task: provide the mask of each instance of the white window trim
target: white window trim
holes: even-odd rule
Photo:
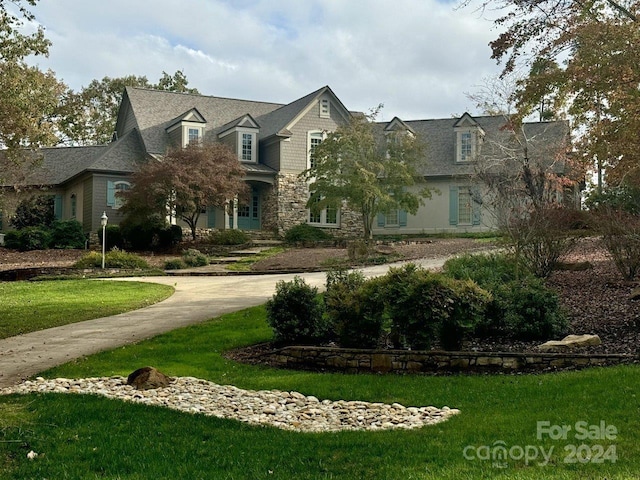
[[[126,184],[127,188],[123,190],[127,190],[131,188],[131,183],[127,181],[113,181],[114,195],[114,204],[113,209],[117,210],[123,207],[125,203],[125,201],[121,196],[117,195],[120,190],[119,190],[118,186]]]
[[[462,186],[458,188],[458,226],[472,226],[473,224],[474,209],[473,204],[473,196],[470,186]],[[469,208],[468,206],[469,214],[469,222],[464,222],[460,220],[460,213],[463,205],[462,198],[461,198],[463,194],[468,194],[469,198]]]
[[[255,130],[246,128],[236,128],[237,142],[237,152],[238,158],[241,162],[248,163],[258,163],[257,144],[257,135]],[[251,135],[251,160],[243,159],[243,134]]]
[[[189,145],[189,130],[191,129],[198,130],[198,141],[202,141],[204,134],[204,128],[201,123],[198,123],[186,121],[181,121],[182,131],[182,143],[183,148]]]
[[[321,142],[327,138],[327,132],[322,130],[311,130],[307,132],[307,158],[306,167],[307,169],[311,168],[311,158],[312,138],[316,138],[321,137]]]
[[[478,151],[481,140],[480,133],[477,128],[464,128],[456,131],[456,163],[471,163],[475,161]],[[470,154],[467,158],[463,159],[462,156],[462,138],[463,134],[471,134],[471,150]]]
[[[323,227],[328,228],[340,228],[341,218],[341,210],[338,206],[336,209],[336,223],[327,223],[327,206],[319,212],[320,217],[320,221],[316,222],[311,221],[311,209],[307,209],[307,223],[310,225]]]

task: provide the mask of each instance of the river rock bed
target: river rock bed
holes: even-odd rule
[[[444,421],[460,411],[446,407],[406,407],[397,403],[390,404],[340,400],[336,401],[322,400],[296,392],[244,390],[233,386],[220,385],[204,380],[191,377],[177,377],[168,387],[148,390],[138,390],[126,384],[127,379],[123,377],[110,377],[79,379],[46,379],[39,377],[34,380],[0,390],[0,394],[57,393],[95,394],[109,398],[170,408],[190,413],[237,420],[255,425],[268,425],[287,430],[302,432],[332,432],[350,430],[414,429]]]

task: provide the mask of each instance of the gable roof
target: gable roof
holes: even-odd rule
[[[262,140],[277,135],[286,137],[291,135],[291,130],[297,119],[304,111],[324,94],[329,94],[332,98],[334,103],[349,117],[350,113],[330,88],[329,86],[325,86],[313,92],[256,119],[261,126],[260,136]]]
[[[132,87],[126,87],[121,108],[124,111],[130,108],[140,133],[146,153],[162,155],[166,152],[169,140],[165,129],[183,113],[195,108],[207,122],[205,137],[214,139],[221,127],[248,114],[256,118],[280,108],[282,104],[225,98],[172,92]],[[119,135],[125,134],[124,130],[126,122],[124,118],[119,117],[117,126]]]

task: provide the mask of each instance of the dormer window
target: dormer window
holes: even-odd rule
[[[247,161],[251,162],[255,160],[253,160],[253,139],[254,133],[241,133],[241,157],[242,161]]]
[[[473,162],[479,153],[484,133],[480,125],[466,112],[454,125],[456,144],[456,156],[455,161],[458,163],[464,163]]]
[[[200,129],[198,128],[188,128],[188,143],[190,144],[196,142],[198,142],[200,138]]]

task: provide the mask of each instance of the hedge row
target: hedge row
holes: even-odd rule
[[[327,273],[326,293],[322,296],[297,276],[292,282],[279,282],[274,296],[267,304],[267,319],[274,331],[276,341],[285,344],[318,344],[334,342],[343,347],[428,349],[434,346],[450,350],[459,349],[465,340],[475,337],[486,337],[498,335],[525,340],[542,340],[557,336],[567,328],[566,319],[560,308],[557,295],[540,280],[521,270],[507,257],[498,255],[485,257],[467,256],[446,265],[444,274],[433,273],[410,264],[400,268],[391,268],[385,276],[366,280],[361,272],[335,271]]]

